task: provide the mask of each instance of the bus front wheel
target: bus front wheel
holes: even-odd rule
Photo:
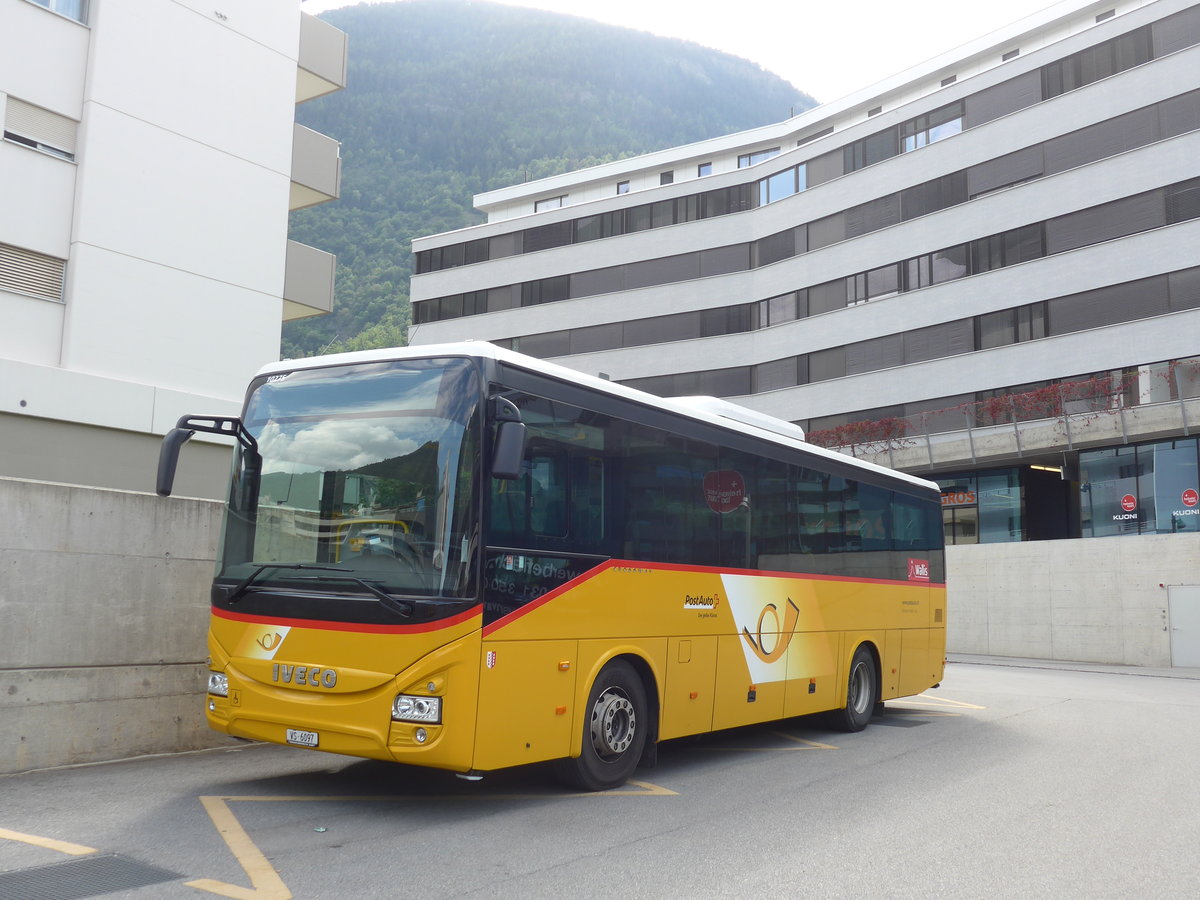
[[[594,682],[588,698],[583,728],[581,753],[579,757],[560,760],[557,765],[559,776],[572,786],[591,791],[608,790],[624,784],[636,768],[645,748],[649,726],[645,688],[634,667],[624,660],[614,660],[602,669]]]
[[[857,732],[863,730],[871,719],[878,697],[878,682],[874,657],[866,645],[857,648],[850,665],[847,688],[846,707],[835,712],[835,723],[839,729],[848,732]]]

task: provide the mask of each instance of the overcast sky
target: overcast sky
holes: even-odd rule
[[[784,4],[705,5],[692,0],[604,0],[588,3],[577,0],[493,0],[507,5],[529,7],[575,15],[699,43],[753,61],[824,103],[835,100],[1055,4],[1049,0],[846,0],[842,2],[792,2]],[[313,14],[355,3],[345,0],[305,0],[302,9]]]

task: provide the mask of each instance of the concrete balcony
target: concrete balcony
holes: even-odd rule
[[[300,103],[345,88],[347,81],[347,35],[331,25],[309,14],[301,13],[301,21],[296,92],[296,102]]]
[[[340,193],[341,169],[340,143],[332,138],[297,124],[294,128],[289,210],[297,210],[339,198]]]
[[[336,257],[332,254],[301,243],[289,240],[287,244],[285,267],[283,322],[330,313],[333,307]]]

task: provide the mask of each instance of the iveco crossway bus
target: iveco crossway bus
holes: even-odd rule
[[[269,364],[250,383],[241,417],[185,416],[163,442],[158,492],[169,495],[181,445],[196,431],[223,434],[237,441],[211,602],[207,718],[213,729],[244,738],[448,770],[470,777],[505,767],[553,759],[567,781],[592,791],[618,786],[667,739],[823,711],[848,731],[862,730],[882,700],[920,693],[943,678],[946,609],[939,491],[934,484],[809,445],[798,427],[713,398],[663,399],[480,342],[349,353]]]

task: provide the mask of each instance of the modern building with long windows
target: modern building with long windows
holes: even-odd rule
[[[486,224],[415,241],[412,344],[480,338],[662,395],[711,394],[803,425],[811,440],[940,481],[948,542],[967,543],[1200,531],[1200,5],[1184,0],[1069,0],[867,89],[778,124],[490,192],[474,198]]]
[[[332,309],[334,257],[287,239],[288,211],[332,199],[340,192],[339,142],[295,124],[295,105],[346,85],[347,35],[301,10],[299,0],[204,4],[182,0],[0,0],[0,348],[0,476],[152,492],[160,438],[183,413],[236,413],[249,377],[265,362],[278,359],[281,322]],[[180,494],[212,497],[224,494],[229,448],[199,442],[181,472]]]

